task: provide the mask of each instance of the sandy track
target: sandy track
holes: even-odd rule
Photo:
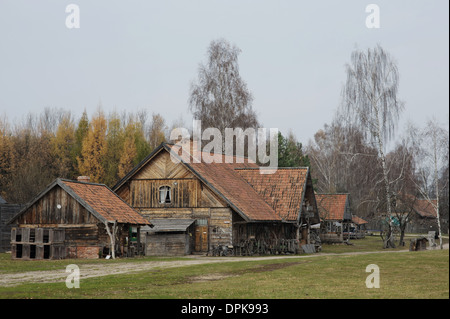
[[[402,250],[400,251],[386,251],[364,252],[340,253],[341,254],[325,253],[321,253],[308,255],[255,257],[213,257],[193,256],[183,260],[171,261],[152,261],[146,262],[132,261],[124,263],[98,264],[85,264],[79,265],[80,273],[80,280],[87,278],[121,274],[145,271],[153,271],[159,269],[179,267],[203,264],[249,261],[301,258],[312,258],[322,256],[335,256],[365,254],[388,253],[397,253],[406,252],[409,250]],[[39,271],[32,271],[20,273],[12,273],[4,274],[0,273],[0,286],[14,286],[25,283],[39,283],[64,282],[69,274],[64,268],[59,270]],[[450,245],[446,244],[443,249],[448,249]]]

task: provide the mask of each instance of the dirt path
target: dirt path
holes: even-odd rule
[[[125,263],[97,264],[83,264],[79,266],[80,272],[80,279],[128,273],[178,267],[212,263],[220,263],[246,261],[285,259],[312,258],[323,256],[333,256],[370,254],[385,253],[397,253],[406,252],[409,250],[402,250],[400,251],[385,251],[363,252],[339,253],[321,253],[308,255],[253,257],[215,257],[193,256],[187,258],[183,260],[171,261],[129,262]],[[33,271],[21,273],[5,274],[0,274],[0,286],[14,286],[25,283],[37,283],[64,282],[69,274],[65,268],[60,270],[38,271]],[[443,249],[449,249],[449,244],[445,244]]]

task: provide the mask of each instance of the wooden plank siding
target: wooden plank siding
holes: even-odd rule
[[[142,179],[137,180],[135,179],[130,182],[129,200],[130,206],[137,209],[140,208],[151,208],[174,207],[181,208],[198,207],[200,194],[199,190],[200,188],[198,180],[190,179],[163,179],[159,180],[149,179],[142,180]],[[159,188],[163,186],[169,186],[171,189],[171,203],[160,203],[159,194]]]
[[[59,186],[55,186],[37,202],[27,209],[25,213],[18,217],[17,222],[22,227],[26,227],[28,225],[35,227],[40,227],[63,224],[68,225],[75,225],[96,224],[98,221],[92,214]]]
[[[161,152],[149,163],[145,167],[144,169],[140,170],[137,174],[133,176],[133,179],[178,179],[193,178],[194,176],[191,172],[184,167],[178,163],[173,162],[171,158],[169,153],[165,152]]]

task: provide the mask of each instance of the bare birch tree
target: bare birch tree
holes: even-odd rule
[[[245,83],[241,77],[239,71],[238,56],[242,50],[223,39],[211,41],[208,51],[208,61],[206,65],[202,64],[199,67],[197,82],[192,82],[190,91],[189,108],[196,119],[202,121],[202,127],[206,128],[211,127],[217,128],[223,134],[225,128],[231,128],[240,127],[244,129],[251,127],[254,128],[258,126],[258,122],[256,114],[252,108],[252,102],[253,98]]]
[[[374,49],[368,49],[367,52],[356,50],[351,54],[351,63],[346,66],[347,79],[342,92],[342,102],[341,109],[351,123],[355,124],[365,133],[367,138],[376,146],[381,164],[383,174],[384,192],[386,200],[386,211],[389,217],[389,223],[387,233],[384,239],[384,248],[395,247],[392,229],[391,215],[392,215],[390,182],[389,183],[385,152],[386,144],[393,136],[400,114],[403,109],[403,103],[397,98],[399,81],[399,74],[397,66],[390,56],[381,46],[377,45]]]
[[[427,126],[422,130],[412,127],[409,128],[409,132],[413,136],[414,144],[413,149],[415,153],[416,177],[413,181],[419,193],[433,208],[436,214],[437,223],[440,243],[440,248],[443,248],[442,238],[440,206],[441,196],[441,188],[445,189],[448,186],[444,184],[440,186],[440,173],[446,174],[448,166],[449,138],[449,134],[448,130],[444,128],[435,120],[431,120],[427,122]],[[448,185],[448,177],[441,180],[445,180]]]

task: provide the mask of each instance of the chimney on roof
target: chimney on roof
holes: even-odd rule
[[[86,183],[90,182],[90,177],[88,176],[78,176],[77,179],[77,181],[81,182],[85,182]]]

